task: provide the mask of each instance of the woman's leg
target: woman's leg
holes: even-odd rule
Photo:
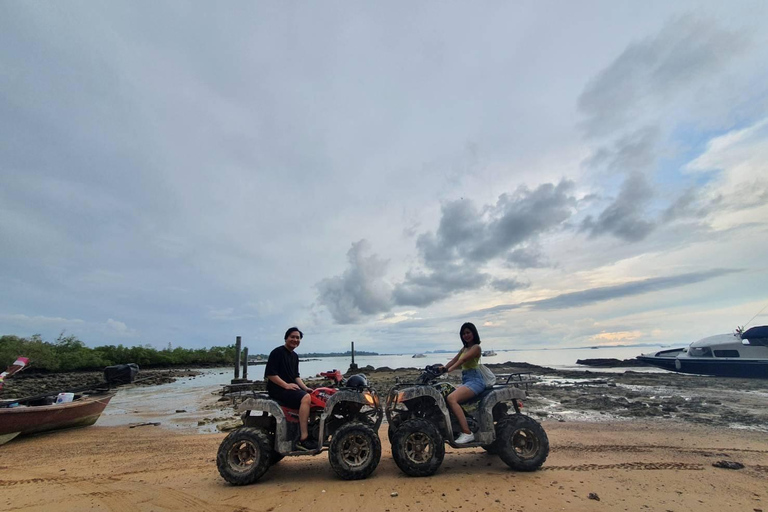
[[[462,432],[466,434],[471,434],[471,430],[470,430],[463,410],[459,404],[468,400],[475,396],[474,391],[463,385],[459,385],[446,399],[447,403],[449,407],[458,420]]]

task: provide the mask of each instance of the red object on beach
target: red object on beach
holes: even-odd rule
[[[111,391],[97,394],[83,395],[75,398],[72,402],[48,405],[5,407],[0,408],[0,445],[4,444],[17,436],[68,428],[88,426],[95,423],[115,393]]]
[[[29,364],[29,359],[25,357],[18,357],[16,361],[12,365],[8,367],[6,371],[0,373],[0,389],[2,389],[4,383],[4,379],[13,375],[17,373]]]

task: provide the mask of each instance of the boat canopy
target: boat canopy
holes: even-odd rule
[[[768,326],[756,326],[744,331],[741,335],[741,339],[747,339],[751,340],[756,339],[768,339]]]

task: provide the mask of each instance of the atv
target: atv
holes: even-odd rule
[[[456,444],[455,439],[461,432],[458,422],[447,406],[446,398],[456,387],[445,380],[437,381],[443,371],[440,365],[430,365],[425,368],[414,384],[396,384],[388,394],[385,407],[386,416],[389,423],[388,434],[394,460],[398,467],[409,476],[428,476],[435,473],[443,461],[446,443],[455,448],[481,447],[490,453],[497,454],[512,469],[523,471],[534,471],[541,467],[549,454],[549,442],[543,427],[532,418],[521,413],[522,403],[528,384],[534,381],[529,374],[513,374],[506,376],[506,383],[494,385],[461,406],[475,438],[474,443]]]
[[[374,471],[381,457],[381,443],[377,433],[383,419],[378,393],[370,387],[364,375],[353,375],[346,381],[340,372],[335,370],[319,374],[333,383],[329,386],[315,388],[311,393],[311,404],[308,428],[310,438],[318,441],[316,450],[297,450],[295,444],[300,434],[298,410],[289,408],[279,403],[264,393],[256,393],[238,406],[237,411],[241,414],[243,425],[228,434],[219,447],[216,460],[219,472],[226,481],[234,485],[246,485],[256,482],[273,465],[280,461],[284,456],[317,455],[327,448],[331,466],[338,476],[346,480],[364,479]]]

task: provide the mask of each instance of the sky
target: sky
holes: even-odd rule
[[[300,351],[363,350],[394,354],[458,348],[461,323],[475,322],[484,346],[498,350],[640,344],[680,345],[742,326],[768,324],[768,93],[768,2],[596,1],[583,2],[227,2],[0,2],[0,334],[78,337],[87,344],[193,348],[232,344],[238,335],[253,354],[281,345],[286,328],[299,325],[305,335]]]

